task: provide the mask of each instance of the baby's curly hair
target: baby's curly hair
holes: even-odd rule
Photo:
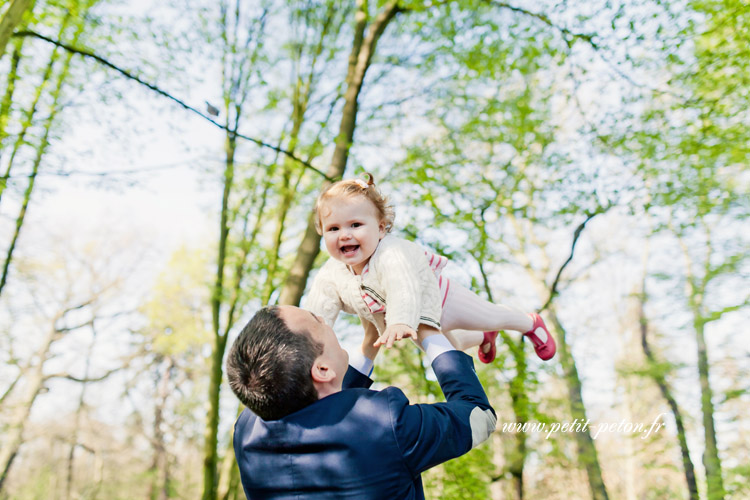
[[[363,196],[367,198],[375,207],[379,217],[384,223],[386,232],[391,232],[395,218],[395,212],[387,197],[380,192],[375,185],[374,178],[371,173],[365,172],[367,177],[367,181],[360,179],[341,180],[332,184],[322,191],[315,204],[315,226],[319,235],[322,235],[322,228],[320,210],[327,200],[338,197],[346,197]]]

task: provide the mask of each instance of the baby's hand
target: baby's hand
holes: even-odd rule
[[[413,329],[407,325],[403,324],[393,324],[395,325],[388,326],[382,336],[379,337],[374,344],[375,348],[384,345],[388,348],[392,347],[395,341],[399,341],[405,338],[410,338],[417,339],[417,334]]]

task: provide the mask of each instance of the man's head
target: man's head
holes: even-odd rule
[[[265,420],[276,420],[299,410],[323,397],[340,390],[342,381],[348,365],[348,354],[341,347],[332,329],[318,317],[307,311],[291,306],[270,306],[260,310],[244,328],[229,351],[226,368],[230,386],[239,399],[252,411]]]

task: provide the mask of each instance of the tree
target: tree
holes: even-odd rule
[[[0,59],[4,55],[6,46],[14,30],[20,23],[25,13],[32,10],[36,0],[12,0],[7,9],[0,19]]]
[[[682,411],[679,406],[666,377],[668,371],[671,367],[666,363],[657,359],[650,342],[649,337],[650,324],[644,308],[648,298],[646,286],[646,271],[644,277],[640,293],[638,295],[638,317],[640,325],[640,341],[643,352],[646,358],[646,372],[657,385],[662,395],[667,402],[674,418],[677,431],[677,437],[680,448],[684,473],[690,500],[699,500],[698,488],[693,464],[688,446],[686,430]],[[644,262],[648,262],[648,247],[644,255]]]
[[[335,148],[329,168],[326,172],[327,179],[336,179],[342,177],[347,165],[350,148],[353,142],[359,104],[358,100],[363,87],[365,76],[369,68],[379,40],[388,25],[401,10],[398,1],[392,0],[385,4],[382,10],[370,21],[369,3],[365,0],[358,0],[356,11],[354,15],[355,25],[345,84],[344,103]],[[308,277],[320,249],[320,237],[315,228],[314,216],[311,212],[303,238],[280,295],[279,304],[298,305],[303,294]]]
[[[112,268],[107,269],[108,264],[102,263],[102,255],[95,254],[87,260],[59,262],[66,257],[65,246],[60,244],[58,255],[49,262],[22,262],[21,269],[27,282],[37,285],[13,295],[14,302],[18,301],[22,306],[34,310],[42,333],[35,343],[34,349],[25,356],[16,360],[16,375],[13,383],[3,393],[3,412],[5,432],[0,450],[0,491],[3,486],[20,449],[24,442],[24,434],[32,407],[49,382],[54,379],[61,379],[83,384],[103,381],[123,366],[117,366],[107,369],[87,367],[82,375],[69,370],[53,371],[47,362],[53,358],[53,351],[73,333],[88,331],[94,334],[97,323],[104,328],[106,324],[117,320],[123,311],[113,310],[110,304],[113,296],[122,291],[125,283],[121,276],[112,276]],[[10,331],[18,336],[17,328],[25,326],[21,322]],[[113,253],[108,256],[116,259],[117,255]],[[94,252],[101,249],[89,248]]]
[[[150,485],[149,497],[153,500],[173,498],[178,486],[172,470],[178,454],[176,446],[184,432],[183,419],[196,418],[180,407],[192,408],[198,386],[195,381],[207,376],[207,366],[201,354],[202,349],[209,344],[211,338],[209,329],[210,319],[205,309],[208,298],[208,277],[209,265],[203,252],[181,248],[173,256],[158,278],[149,298],[140,309],[147,321],[146,325],[138,331],[141,342],[138,358],[152,385],[150,422],[152,430],[149,437],[153,452],[148,474]]]
[[[0,295],[6,285],[14,252],[19,239],[39,171],[50,143],[50,137],[61,107],[64,86],[68,77],[73,53],[67,53],[56,77],[52,77],[61,51],[54,46],[40,84],[28,109],[20,132],[17,136],[5,173],[0,180],[0,201],[16,160],[16,156],[20,149],[30,143],[29,130],[35,123],[38,108],[48,85],[52,82],[53,87],[49,94],[50,103],[45,118],[42,123],[42,133],[35,147],[35,151],[28,174],[28,181],[16,220],[14,231],[7,249],[0,277]],[[75,44],[85,28],[84,15],[97,0],[88,0],[81,4],[76,0],[71,3],[62,20],[58,37],[62,38],[69,28],[69,24],[73,22],[72,40]],[[6,93],[7,106],[3,103],[6,113],[10,108],[10,102],[12,95],[11,85]],[[20,48],[14,52],[13,67],[17,70]],[[17,76],[15,70],[10,76],[11,84],[15,83]],[[4,131],[0,129],[0,141]]]
[[[658,233],[672,235],[684,262],[683,268],[670,270],[684,286],[683,305],[690,315],[697,356],[697,369],[701,392],[702,425],[705,450],[703,457],[709,499],[724,498],[725,489],[715,427],[715,397],[710,379],[711,365],[706,338],[709,325],[727,315],[750,305],[750,297],[745,293],[731,298],[718,296],[719,287],[746,265],[746,252],[739,249],[746,243],[737,233],[727,234],[721,230],[723,223],[738,224],[747,219],[747,207],[739,200],[745,187],[738,183],[734,174],[744,168],[749,158],[750,120],[747,111],[747,96],[740,91],[750,74],[747,62],[747,16],[733,16],[741,7],[733,1],[691,2],[690,8],[701,17],[701,21],[689,24],[680,34],[690,42],[690,50],[675,50],[667,56],[670,63],[672,93],[653,100],[640,125],[621,141],[632,151],[638,149],[634,160],[647,188],[646,208],[658,216]]]

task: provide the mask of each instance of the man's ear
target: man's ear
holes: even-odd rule
[[[311,370],[311,375],[314,382],[319,383],[325,383],[330,382],[335,379],[336,375],[334,370],[324,359],[319,358],[314,361]]]

